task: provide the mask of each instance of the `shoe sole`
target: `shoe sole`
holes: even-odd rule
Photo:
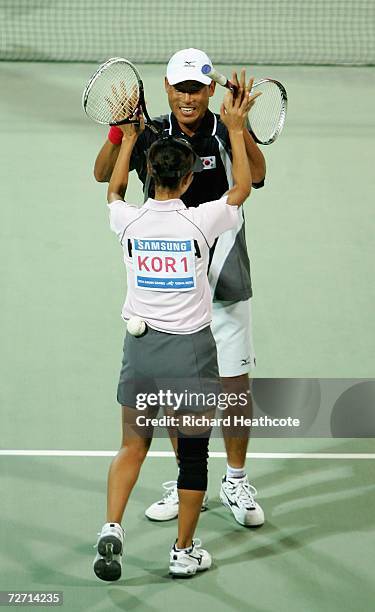
[[[98,546],[98,553],[104,557],[106,555],[107,545],[112,545],[113,554],[122,554],[122,543],[116,536],[112,535],[107,535],[99,539]]]
[[[223,496],[222,496],[220,492],[220,499],[223,505],[230,510],[231,513],[234,517],[236,521],[237,522],[241,525],[247,527],[259,527],[263,525],[265,521],[258,523],[246,523],[245,521],[241,521],[237,518],[230,505],[227,499]]]
[[[187,578],[193,576],[197,573],[201,572],[206,571],[212,567],[201,568],[197,567],[194,565],[192,566],[188,566],[185,568],[176,568],[172,566],[169,567],[169,572],[172,576],[176,577]]]
[[[155,522],[166,522],[178,518],[178,511],[174,516],[167,518],[160,518],[152,517],[146,514],[146,512],[145,511],[145,515],[148,520]],[[207,504],[206,506],[202,506],[201,511],[201,512],[205,512],[208,508]]]
[[[191,577],[197,573],[196,567],[190,570],[189,569],[188,567],[186,570],[177,570],[177,571],[172,567],[170,565],[169,572],[173,577],[182,578],[187,578]]]
[[[118,580],[121,576],[122,570],[121,564],[115,559],[113,559],[113,548],[112,544],[108,543],[106,547],[105,555],[101,558],[97,559],[94,564],[94,571],[97,577],[104,581],[114,581]]]

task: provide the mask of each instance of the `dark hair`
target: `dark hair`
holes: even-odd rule
[[[148,152],[147,158],[151,168],[150,172],[157,186],[174,189],[178,187],[181,178],[193,169],[195,155],[189,143],[171,136],[167,136],[156,141],[152,144]]]

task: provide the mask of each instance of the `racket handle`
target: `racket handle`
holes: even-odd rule
[[[221,85],[225,87],[227,86],[228,80],[225,76],[218,72],[218,71],[208,64],[205,64],[202,68],[202,73],[215,81]]]
[[[237,91],[237,87],[232,83],[228,80],[226,76],[218,72],[218,71],[208,64],[205,64],[201,70],[204,75],[209,77],[220,85],[229,89],[234,93],[238,92]]]

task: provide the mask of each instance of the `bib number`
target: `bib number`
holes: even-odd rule
[[[133,261],[135,276],[135,284],[137,288],[162,291],[188,291],[196,288],[195,254],[193,240],[136,239],[132,239],[133,253]]]

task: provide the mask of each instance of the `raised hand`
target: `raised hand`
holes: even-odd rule
[[[106,101],[110,109],[113,120],[115,123],[127,119],[132,123],[120,124],[118,126],[126,137],[137,136],[145,129],[145,124],[143,114],[138,108],[138,90],[136,86],[133,86],[129,94],[126,88],[125,82],[121,80],[119,92],[116,87],[112,84],[112,98],[106,97]]]
[[[246,80],[245,69],[241,70],[240,80],[238,80],[237,73],[233,71],[232,82],[238,88],[236,97],[229,89],[226,93],[220,110],[220,115],[222,121],[229,131],[242,131],[245,126],[248,114],[256,99],[262,92],[251,94],[254,79],[252,77],[246,85]]]
[[[132,121],[132,123],[123,124],[118,126],[122,131],[125,137],[128,138],[133,137],[137,137],[144,131],[145,127],[145,122],[144,117],[141,111],[136,114],[136,120]]]
[[[138,90],[136,86],[133,86],[130,92],[128,92],[124,81],[121,81],[119,91],[117,89],[115,85],[112,85],[112,98],[106,97],[106,101],[108,105],[114,122],[117,122],[126,119],[132,119],[137,111],[138,99]]]

